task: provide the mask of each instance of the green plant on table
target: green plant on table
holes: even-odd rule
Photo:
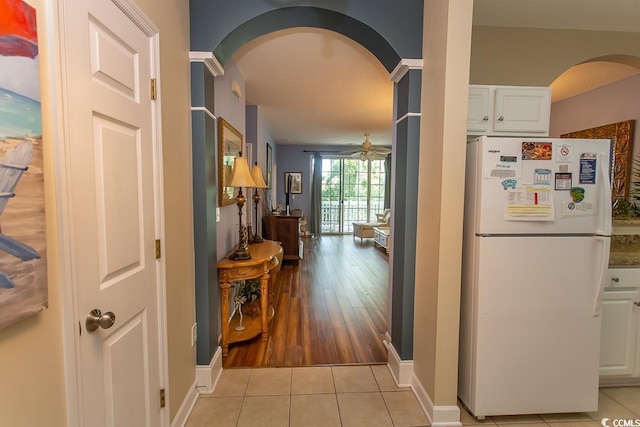
[[[633,179],[630,183],[629,199],[636,203],[640,203],[640,154],[633,159],[632,166],[632,170],[631,175]]]
[[[260,279],[250,279],[240,282],[234,297],[234,303],[239,307],[244,305],[245,314],[252,316],[254,316],[259,313],[259,306],[251,303],[259,302],[260,294]]]
[[[239,285],[237,293],[235,298],[242,298],[244,303],[250,303],[259,299],[260,295],[260,279],[249,279],[244,281]]]
[[[636,218],[640,217],[640,155],[638,155],[633,159],[631,175],[633,179],[630,182],[630,187],[629,196],[626,198],[618,198],[613,201],[612,207],[614,217],[625,217]]]

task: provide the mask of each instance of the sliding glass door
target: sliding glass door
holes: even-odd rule
[[[372,160],[362,161],[357,159],[343,158],[323,158],[322,165],[322,206],[321,229],[323,234],[338,233],[349,233],[353,231],[352,223],[371,221],[375,219],[375,213],[381,213],[384,209],[385,177],[384,160]]]

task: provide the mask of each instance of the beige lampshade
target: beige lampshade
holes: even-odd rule
[[[235,159],[231,178],[228,186],[233,187],[250,187],[252,188],[256,186],[253,180],[249,171],[247,159],[244,157],[236,157]]]
[[[267,188],[267,186],[263,178],[262,172],[260,167],[256,164],[252,166],[251,170],[251,174],[252,178],[255,183],[254,189],[255,188]]]

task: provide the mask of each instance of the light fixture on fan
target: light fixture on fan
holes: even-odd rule
[[[370,160],[374,160],[375,158],[375,152],[373,151],[362,151],[359,156],[359,160],[364,161]]]

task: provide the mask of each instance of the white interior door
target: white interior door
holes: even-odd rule
[[[81,325],[78,343],[78,374],[80,426],[161,426],[160,390],[161,386],[159,288],[158,262],[155,256],[155,240],[158,233],[156,211],[156,183],[162,178],[155,175],[155,138],[153,130],[154,108],[151,98],[150,83],[154,68],[152,62],[155,55],[153,39],[110,0],[68,0],[60,3],[62,7],[64,88],[66,92],[66,114],[68,131],[66,176],[69,201],[71,261],[76,303],[76,316]],[[96,309],[102,311],[94,331],[86,320],[90,312]],[[109,312],[115,316],[115,322],[111,327]]]

